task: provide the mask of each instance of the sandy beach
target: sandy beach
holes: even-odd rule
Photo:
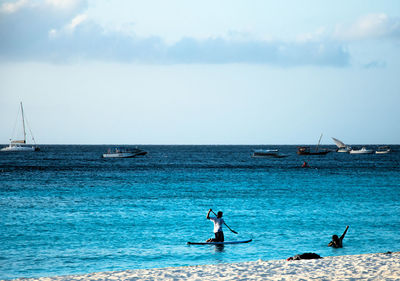
[[[329,257],[325,257],[321,259],[288,261],[284,260],[277,260],[267,261],[261,260],[250,262],[178,267],[150,269],[132,270],[109,272],[102,272],[80,275],[72,275],[51,277],[33,278],[20,278],[14,280],[39,280],[43,281],[64,280],[400,280],[400,252],[393,253],[380,253]]]

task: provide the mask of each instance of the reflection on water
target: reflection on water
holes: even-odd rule
[[[224,245],[215,245],[215,252],[220,252],[218,253],[224,252]]]

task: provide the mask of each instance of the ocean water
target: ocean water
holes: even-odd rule
[[[314,252],[324,256],[357,254],[400,250],[400,152],[384,155],[352,155],[332,152],[325,156],[296,156],[296,146],[141,146],[150,153],[144,157],[129,159],[103,159],[99,156],[111,146],[41,146],[42,151],[34,153],[0,153],[0,279],[46,276],[133,269],[276,259],[282,259],[304,252]],[[205,218],[209,208],[223,211],[225,222],[239,234],[224,229],[226,241],[253,238],[251,243],[221,247],[211,246],[187,246],[186,241],[203,241],[213,236],[213,224]],[[251,150],[257,148],[278,148],[289,156],[285,158],[251,158]],[[342,249],[333,249],[327,246],[333,234],[341,235],[346,225],[350,226]],[[305,159],[312,168],[299,168]],[[396,150],[400,151],[400,146],[392,146]]]

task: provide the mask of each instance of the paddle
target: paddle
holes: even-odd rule
[[[231,231],[236,234],[238,234],[238,232],[237,232],[232,229],[224,222],[225,226],[227,226],[227,228]],[[211,210],[212,213],[216,216],[218,215],[213,211]]]

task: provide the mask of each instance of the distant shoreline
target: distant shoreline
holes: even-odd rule
[[[257,280],[307,280],[311,279],[326,280],[343,280],[364,279],[391,280],[400,279],[400,252],[387,253],[380,253],[340,256],[331,256],[320,259],[288,261],[286,260],[273,260],[267,261],[261,260],[250,262],[174,267],[105,272],[101,272],[79,275],[70,275],[50,277],[30,278],[19,278],[14,280],[23,281],[50,281],[73,280],[220,280],[242,280],[246,279]]]

